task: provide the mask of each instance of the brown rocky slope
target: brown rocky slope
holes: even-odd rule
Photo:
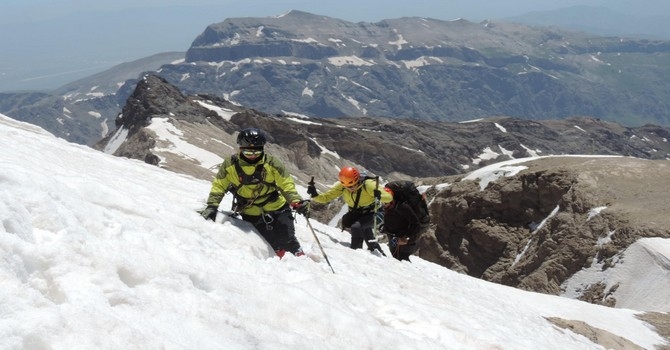
[[[479,278],[524,289],[551,294],[560,294],[562,283],[580,269],[589,266],[594,259],[607,262],[638,239],[644,237],[670,237],[670,218],[666,211],[670,195],[670,162],[666,160],[647,160],[624,157],[549,157],[518,164],[528,167],[517,174],[490,182],[482,191],[478,181],[465,180],[459,177],[428,181],[446,181],[452,185],[434,194],[430,207],[434,229],[420,241],[420,257]],[[605,208],[599,214],[593,215],[596,208]]]
[[[420,239],[418,255],[423,258],[482,279],[527,290],[557,295],[562,292],[561,285],[577,272],[597,261],[606,269],[617,263],[615,257],[641,237],[670,237],[670,217],[667,213],[670,196],[670,161],[620,157],[548,157],[516,164],[528,167],[514,175],[500,178],[485,185],[461,176],[424,180],[424,185],[450,184],[445,188],[429,187],[432,221],[431,230]],[[550,319],[557,326],[585,336],[609,349],[640,349],[639,347],[607,332],[573,320]],[[603,282],[584,287],[580,300],[615,307],[618,301],[610,295],[617,289],[608,290]],[[670,341],[670,315],[666,312],[646,312],[638,316]],[[670,349],[668,345],[658,349]]]

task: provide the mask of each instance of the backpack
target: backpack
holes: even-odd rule
[[[413,182],[402,180],[392,181],[384,185],[392,191],[394,200],[398,203],[407,202],[415,212],[419,218],[420,224],[425,225],[430,222],[429,212],[425,196],[420,193]]]

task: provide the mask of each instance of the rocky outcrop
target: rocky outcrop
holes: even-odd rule
[[[644,350],[643,348],[625,338],[614,334],[605,330],[594,327],[582,321],[559,319],[561,318],[551,317],[546,319],[557,326],[588,338],[593,342],[602,346],[607,349],[632,350]]]
[[[158,155],[155,149],[157,145],[157,134],[148,128],[156,118],[164,118],[188,124],[198,125],[202,128],[207,129],[215,128],[228,129],[231,134],[234,126],[218,116],[215,112],[200,105],[196,101],[215,99],[215,97],[191,96],[184,95],[175,87],[156,75],[147,75],[138,81],[136,87],[128,99],[121,112],[115,120],[116,130],[112,130],[108,135],[93,146],[93,147],[102,151],[121,130],[127,130],[126,139],[113,151],[114,155],[141,160],[154,165],[160,164],[168,169],[175,170],[180,169],[184,172],[189,173],[188,167],[183,167],[183,160],[174,158],[167,154]],[[232,108],[236,107],[219,99],[219,104]],[[170,162],[165,158],[171,158]]]
[[[666,208],[670,185],[670,163],[629,158],[577,158],[557,157],[524,163],[528,168],[511,177],[502,177],[480,189],[480,182],[455,179],[450,186],[436,194],[430,206],[434,230],[420,241],[420,257],[479,278],[524,289],[551,294],[561,294],[561,284],[578,271],[596,262],[611,266],[613,257],[642,237],[670,237],[670,219],[661,211],[653,208]],[[604,304],[612,304],[605,291],[586,290],[584,299]]]

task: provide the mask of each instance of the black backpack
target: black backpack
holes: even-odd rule
[[[421,224],[424,225],[428,224],[430,220],[428,208],[426,201],[425,196],[420,193],[413,182],[402,180],[397,181],[391,181],[384,186],[388,188],[393,192],[394,201],[398,203],[407,202],[412,207],[419,218]]]

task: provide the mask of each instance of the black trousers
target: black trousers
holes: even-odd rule
[[[300,244],[295,236],[294,218],[288,205],[277,211],[267,213],[262,216],[241,215],[243,219],[253,224],[253,225],[261,235],[270,245],[276,251],[284,250],[294,254],[302,251]]]
[[[394,258],[401,261],[403,260],[410,261],[409,257],[417,250],[416,242],[409,241],[407,245],[398,245],[394,244],[393,237],[389,235],[389,241],[388,246],[391,253]]]
[[[375,249],[378,245],[375,238],[373,230],[374,222],[374,212],[359,213],[351,210],[342,217],[342,229],[349,229],[351,236],[351,242],[350,247],[353,249],[357,249],[362,248],[363,241],[365,241],[368,249]]]

